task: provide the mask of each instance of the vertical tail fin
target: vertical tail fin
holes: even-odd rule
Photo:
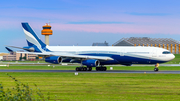
[[[28,23],[22,23],[22,25],[26,38],[27,42],[29,47],[35,47],[39,49],[37,50],[41,50],[46,47],[46,44],[42,42],[31,28]]]

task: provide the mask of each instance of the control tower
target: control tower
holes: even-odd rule
[[[52,32],[50,24],[47,24],[47,23],[43,26],[43,30],[41,32],[42,35],[45,35],[45,44],[48,45],[49,45],[49,35],[52,35]]]

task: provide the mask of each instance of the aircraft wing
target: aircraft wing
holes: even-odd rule
[[[32,54],[40,55],[49,56],[59,56],[67,58],[76,59],[86,59],[84,60],[91,59],[95,59],[107,61],[108,60],[114,60],[114,59],[110,57],[98,56],[93,56],[83,55],[69,54],[64,54],[49,52],[45,52],[41,53],[35,52],[16,52],[19,53]]]

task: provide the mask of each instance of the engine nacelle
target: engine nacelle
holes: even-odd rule
[[[51,63],[56,64],[60,64],[62,61],[62,57],[58,56],[53,56],[45,58],[45,61]]]
[[[101,64],[100,63],[98,60],[90,59],[91,60],[86,60],[82,61],[82,64],[87,66],[88,67],[97,67]]]

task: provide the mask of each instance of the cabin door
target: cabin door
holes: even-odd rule
[[[157,50],[153,50],[152,55],[152,57],[157,57]]]
[[[121,50],[120,55],[120,56],[124,56],[124,50]]]

